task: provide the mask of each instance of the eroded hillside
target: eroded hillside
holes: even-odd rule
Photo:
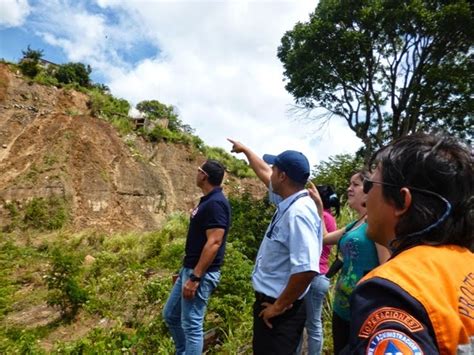
[[[5,206],[13,202],[22,205],[36,197],[48,198],[55,197],[65,200],[69,213],[69,225],[75,229],[98,228],[110,231],[115,230],[138,229],[144,230],[156,228],[166,214],[176,210],[189,210],[199,198],[200,192],[194,183],[196,168],[206,157],[189,146],[161,143],[152,144],[133,134],[122,136],[107,122],[92,116],[88,107],[89,97],[81,92],[28,82],[20,75],[11,71],[7,65],[0,64],[0,224],[4,226],[11,222],[11,211]],[[225,187],[227,193],[247,190],[253,194],[262,195],[261,185],[253,179],[239,180],[229,175]]]

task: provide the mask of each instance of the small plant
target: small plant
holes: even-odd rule
[[[81,112],[78,110],[74,108],[68,108],[70,109],[66,109],[65,114],[72,117],[76,116],[81,115]]]
[[[24,228],[32,228],[42,230],[56,230],[62,228],[66,223],[68,219],[68,213],[64,199],[57,197],[52,197],[48,198],[34,198],[26,204],[23,220]]]
[[[49,86],[59,86],[59,83],[57,79],[52,75],[45,70],[40,70],[36,75],[34,78],[34,82],[35,82],[42,85]]]
[[[25,180],[35,183],[37,180],[40,172],[36,166],[37,165],[33,164],[25,176]]]
[[[58,306],[63,316],[73,319],[82,305],[87,301],[88,297],[86,291],[79,285],[78,278],[80,271],[80,261],[76,255],[63,252],[58,248],[54,248],[51,255],[52,261],[51,270],[46,276],[47,285],[50,292],[48,296],[48,304],[52,306]]]
[[[43,162],[46,167],[51,167],[56,163],[58,162],[58,159],[56,155],[52,153],[47,153],[43,158]]]

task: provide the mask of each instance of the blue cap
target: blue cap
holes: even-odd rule
[[[284,171],[289,178],[295,182],[305,184],[310,176],[310,168],[309,163],[306,157],[300,152],[295,151],[291,150],[287,150],[276,156],[267,154],[263,155],[263,160],[268,164],[277,166],[280,170]]]

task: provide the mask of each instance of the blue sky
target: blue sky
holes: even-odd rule
[[[355,152],[361,144],[342,120],[331,120],[329,124],[302,121],[292,109],[293,99],[284,89],[283,68],[276,56],[277,48],[284,33],[292,28],[297,21],[306,21],[317,2],[306,0],[145,0],[141,1],[109,0],[84,1],[62,0],[35,1],[27,0],[0,0],[0,58],[16,62],[27,45],[44,51],[44,58],[57,63],[80,62],[91,65],[93,80],[108,85],[115,96],[122,97],[135,104],[143,100],[156,99],[176,106],[184,122],[190,124],[207,144],[218,146],[230,151],[226,137],[238,139],[252,148],[259,154],[280,152],[287,149],[299,150],[305,153],[313,164],[334,154]]]

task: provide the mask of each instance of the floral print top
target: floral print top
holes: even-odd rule
[[[374,242],[369,239],[366,234],[367,227],[367,223],[364,223],[347,232],[342,236],[339,242],[339,246],[340,254],[343,259],[343,266],[337,281],[335,288],[335,292],[333,309],[336,314],[343,319],[349,321],[350,317],[349,299],[358,281],[372,269],[379,265],[378,255]],[[356,222],[353,222],[345,228],[350,229]]]

